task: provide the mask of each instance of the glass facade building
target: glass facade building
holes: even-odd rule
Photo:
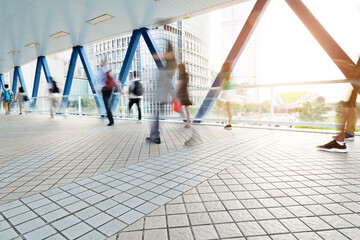
[[[213,79],[211,78],[209,62],[209,47],[208,42],[210,25],[208,20],[209,16],[205,15],[199,17],[187,19],[154,28],[149,31],[157,47],[162,54],[166,51],[168,41],[172,44],[175,54],[177,63],[184,63],[189,74],[189,88],[197,88],[210,87]],[[155,88],[159,72],[157,67],[144,40],[141,38],[135,53],[134,59],[129,72],[136,71],[141,79],[145,91],[150,93],[144,95],[142,103],[143,115],[149,115],[153,114],[153,104],[154,100],[151,93]],[[103,59],[106,59],[114,74],[118,77],[130,42],[131,34],[96,43],[87,47],[86,51],[93,69],[97,69]],[[199,106],[203,100],[204,96],[204,92],[190,91],[190,98],[195,105]],[[126,104],[118,104],[123,107],[117,108],[117,113],[122,114],[126,114]],[[177,74],[176,72],[173,82],[175,87],[177,81]],[[170,114],[169,107],[165,107],[166,115]],[[126,83],[123,89],[127,92],[128,85]],[[122,97],[120,101],[127,101]]]

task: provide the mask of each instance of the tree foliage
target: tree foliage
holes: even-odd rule
[[[302,121],[308,121],[312,122],[319,121],[323,121],[327,118],[324,116],[331,108],[327,106],[322,102],[305,102],[301,108],[296,108],[295,111],[299,113],[299,119]]]

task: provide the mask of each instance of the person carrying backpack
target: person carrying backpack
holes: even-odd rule
[[[5,88],[3,92],[1,94],[0,99],[2,99],[4,108],[6,112],[5,111],[5,115],[9,115],[10,114],[11,106],[11,101],[15,99],[15,98],[11,90],[10,89],[8,84],[5,84],[4,86]],[[16,103],[16,100],[15,101]]]
[[[135,70],[133,73],[133,78],[130,80],[129,85],[129,103],[128,108],[130,113],[131,107],[132,109],[133,104],[136,104],[137,105],[138,113],[138,119],[137,123],[139,124],[143,123],[141,121],[141,113],[140,102],[142,98],[143,91],[143,87],[141,83],[141,80],[137,77],[137,73]]]
[[[97,81],[98,81],[97,85],[101,90],[105,107],[107,115],[109,122],[106,126],[112,126],[114,125],[114,121],[111,108],[111,100],[113,92],[116,86],[120,92],[123,96],[123,91],[122,91],[120,83],[114,78],[112,72],[107,68],[107,64],[106,60],[102,60],[101,66],[98,70],[98,76]]]

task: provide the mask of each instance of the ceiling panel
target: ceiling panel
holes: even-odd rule
[[[15,66],[24,64],[42,55],[46,55],[68,49],[77,45],[81,45],[132,31],[134,29],[162,24],[182,19],[186,15],[194,16],[200,14],[216,9],[247,1],[249,0],[163,0],[157,2],[150,0],[59,0],[0,0],[0,59],[6,59],[0,65],[0,73],[7,71]],[[86,21],[106,13],[115,16],[115,18],[107,22],[100,24],[94,26],[86,23]],[[70,32],[70,35],[57,39],[50,38],[49,36],[60,31]],[[42,44],[35,48],[27,48],[25,45],[34,42]],[[8,54],[9,52],[17,49],[20,53],[14,56]]]

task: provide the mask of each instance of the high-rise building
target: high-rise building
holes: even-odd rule
[[[209,15],[204,15],[195,18],[191,18],[168,24],[151,29],[150,33],[156,45],[162,54],[166,51],[168,41],[172,44],[175,54],[177,63],[184,63],[189,74],[189,88],[211,87],[211,78],[209,64],[209,47],[208,42],[210,25],[209,27]],[[86,51],[93,69],[97,69],[103,59],[106,59],[114,74],[118,78],[130,41],[131,36],[130,34],[96,43],[87,47]],[[141,38],[138,46],[136,50],[133,62],[130,71],[137,71],[142,81],[145,91],[150,92],[154,91],[159,71],[150,53],[144,40]],[[145,93],[142,103],[143,107],[143,113],[146,115],[153,115],[153,95]],[[194,105],[199,106],[203,100],[204,96],[204,91],[190,91],[190,97]],[[127,113],[125,104],[119,104],[118,113],[123,114]],[[170,114],[169,108],[165,108],[165,116]],[[174,79],[174,86],[177,81],[177,73]]]

